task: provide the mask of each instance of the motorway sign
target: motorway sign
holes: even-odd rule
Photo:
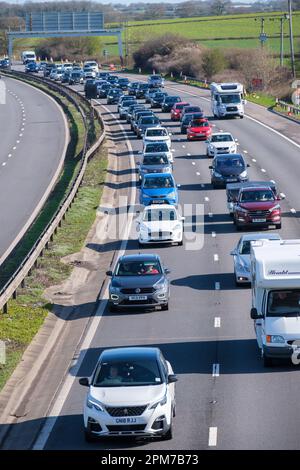
[[[268,38],[266,33],[261,33],[259,37],[260,42],[266,42]]]

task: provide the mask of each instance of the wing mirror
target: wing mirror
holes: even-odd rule
[[[212,171],[213,167],[212,164],[211,166],[210,164],[209,169],[211,169]]]
[[[177,382],[178,380],[177,376],[174,374],[169,374],[168,377],[168,384]]]
[[[164,270],[165,275],[166,274],[170,274],[172,272],[167,268],[165,269]]]
[[[231,251],[230,254],[230,255],[234,256],[238,254],[237,253],[236,249],[235,249]]]
[[[262,315],[259,315],[257,309],[255,308],[251,308],[251,312],[250,313],[251,319],[255,320],[258,319],[262,318]]]
[[[83,386],[89,386],[89,379],[85,377],[86,378],[80,378],[79,380],[79,384]]]
[[[106,271],[106,275],[111,277],[113,274],[114,273],[110,270],[108,271]]]

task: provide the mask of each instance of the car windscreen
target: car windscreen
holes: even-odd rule
[[[243,191],[241,194],[240,201],[243,202],[263,202],[274,201],[274,194],[272,190],[268,189],[264,190]]]
[[[168,136],[167,130],[165,129],[161,129],[157,128],[159,129],[148,129],[146,133],[146,137],[155,137],[160,136],[158,137]]]
[[[207,127],[209,126],[208,122],[196,120],[192,120],[194,121],[191,121],[190,125],[192,126],[190,127]]]
[[[194,119],[199,118],[201,118],[202,117],[202,113],[194,115],[193,113],[188,113],[184,115],[183,119],[183,123],[188,123]]]
[[[233,141],[233,139],[231,135],[227,134],[225,135],[213,135],[211,138],[211,142],[228,142]]]
[[[145,149],[145,153],[155,153],[164,152],[168,152],[168,146],[166,142],[159,142],[155,143],[147,144]]]
[[[192,107],[191,105],[190,107],[186,107],[185,109],[185,113],[190,113],[199,112],[200,110],[200,108],[196,106]]]
[[[224,104],[233,104],[231,103],[237,104],[241,102],[241,98],[240,95],[234,94],[230,94],[228,95],[220,95],[221,101]]]
[[[245,165],[243,160],[238,158],[228,158],[226,159],[217,159],[216,162],[216,167],[221,168],[245,168]]]
[[[170,96],[171,97],[166,97],[165,100],[166,103],[176,103],[179,99],[178,97]]]
[[[159,123],[159,119],[156,117],[142,117],[140,120],[140,124],[154,124]]]
[[[143,218],[144,221],[152,222],[163,221],[173,221],[177,220],[177,218],[175,210],[171,209],[150,209],[145,211]]]
[[[72,78],[77,78],[81,76],[81,73],[75,72],[74,71],[71,75]]]
[[[136,260],[138,261],[121,261],[118,265],[116,270],[115,275],[123,277],[126,276],[134,276],[155,275],[162,274],[161,266],[158,261],[154,261],[148,260],[145,261],[141,260],[142,261]]]
[[[96,371],[93,383],[93,387],[112,387],[149,386],[160,385],[163,381],[157,361],[155,359],[147,358],[140,358],[132,359],[130,356],[128,359],[124,358],[123,360],[102,362]]]
[[[169,163],[168,159],[166,155],[154,155],[148,156],[146,155],[143,160],[143,165],[166,165]]]
[[[180,110],[181,110],[187,105],[181,104],[177,104],[175,107],[175,109]]]
[[[275,290],[271,291],[268,295],[267,310],[267,317],[296,317],[300,316],[300,289],[289,289],[287,290]]]
[[[146,178],[144,181],[143,188],[148,189],[155,189],[170,188],[174,188],[174,183],[172,178],[170,177],[161,177],[157,176],[157,177]]]

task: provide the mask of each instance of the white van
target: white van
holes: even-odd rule
[[[254,324],[258,346],[261,351],[265,367],[271,366],[274,359],[291,359],[294,364],[300,364],[300,240],[263,240],[252,243],[251,249],[252,302],[251,316]]]
[[[23,51],[21,55],[21,59],[23,63],[24,64],[27,59],[36,61],[36,55],[34,51]]]

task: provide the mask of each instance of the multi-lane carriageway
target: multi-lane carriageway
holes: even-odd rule
[[[224,190],[212,190],[210,183],[209,159],[205,156],[205,143],[188,143],[185,137],[179,134],[178,124],[171,122],[168,114],[159,113],[163,123],[173,133],[174,173],[177,183],[181,184],[179,195],[181,204],[202,204],[204,208],[204,244],[202,250],[187,250],[185,246],[142,248],[147,252],[157,251],[171,272],[171,298],[169,311],[108,313],[105,300],[107,293],[105,289],[97,312],[85,331],[81,346],[54,399],[44,390],[42,398],[47,401],[49,418],[45,421],[36,441],[30,443],[34,448],[57,449],[125,449],[300,449],[300,412],[299,391],[300,369],[284,364],[268,369],[264,369],[257,349],[253,326],[249,313],[251,304],[249,288],[235,288],[232,260],[229,254],[239,237],[227,212]],[[103,441],[95,444],[85,444],[82,429],[82,405],[86,390],[78,384],[78,378],[90,375],[100,352],[104,348],[126,345],[154,345],[160,347],[178,375],[177,394],[177,414],[174,425],[174,438],[170,441],[133,442],[118,440]],[[299,205],[298,189],[300,177],[299,157],[300,141],[299,125],[271,114],[258,106],[248,104],[249,116],[243,120],[212,120],[215,130],[231,131],[250,165],[249,177],[258,180],[274,179],[287,198],[283,202],[283,223],[280,233],[283,238],[298,238],[300,230],[298,217]],[[138,191],[134,183],[136,176],[134,170],[142,145],[130,131],[128,125],[119,121],[115,106],[108,106],[97,100],[107,126],[108,136],[114,146],[114,163],[117,167],[118,182],[113,188],[121,194],[128,194],[137,202]],[[207,115],[211,115],[207,91],[172,83],[166,83],[166,91],[194,104],[200,104]],[[139,252],[134,221],[130,227],[130,239],[117,245],[108,239],[98,250],[104,253],[117,249],[128,253]],[[16,426],[5,444],[5,448],[22,448],[22,437]],[[31,432],[32,427],[30,411],[23,420],[20,430]],[[55,363],[49,359],[48,368],[55,367]],[[48,374],[49,384],[53,378]]]

